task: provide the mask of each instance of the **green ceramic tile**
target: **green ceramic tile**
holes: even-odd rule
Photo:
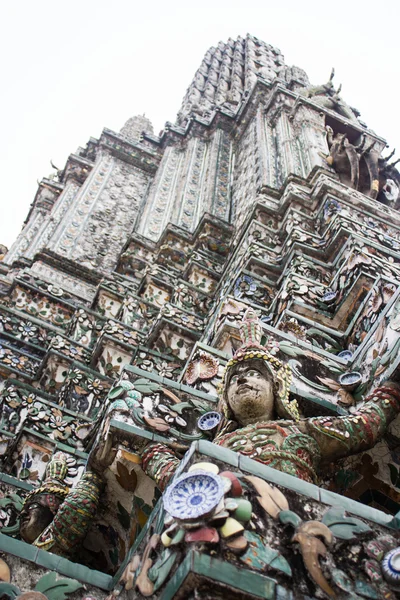
[[[112,577],[98,571],[92,570],[85,566],[68,560],[69,559],[61,558],[57,568],[58,573],[62,574],[85,583],[87,583],[105,590],[111,589]]]
[[[185,384],[180,384],[180,389],[190,394],[199,398],[208,400],[212,402],[218,402],[218,397],[196,389],[192,387]]]
[[[238,468],[239,464],[239,455],[231,450],[204,440],[198,440],[198,452],[206,456],[220,460],[226,463],[235,468]]]
[[[359,502],[354,501],[350,508],[345,509],[353,514],[372,521],[376,523],[387,527],[392,519],[392,516],[379,510]]]
[[[162,443],[164,444],[168,444],[170,440],[168,440],[168,438],[162,436],[154,433],[152,438],[154,442]]]
[[[33,488],[33,486],[27,482],[18,479],[5,473],[1,473],[0,476],[0,481],[9,485],[11,485],[27,491],[31,491]]]
[[[318,487],[310,483],[306,482],[288,474],[279,471],[270,467],[257,462],[245,456],[241,455],[239,457],[239,467],[240,469],[257,476],[268,481],[292,490],[319,501],[320,491]]]
[[[209,555],[194,553],[193,571],[196,573],[225,584],[233,588],[246,592],[250,590],[254,596],[268,600],[274,600],[276,583],[273,579],[259,574],[252,571],[237,567],[225,561],[210,557]]]
[[[193,555],[193,551],[190,551],[186,557],[183,561],[179,566],[172,578],[168,582],[164,590],[160,597],[160,600],[172,600],[191,570],[192,569]]]
[[[4,552],[12,554],[20,558],[31,561],[35,561],[37,555],[39,551],[37,547],[31,545],[19,540],[10,537],[0,533],[0,550]]]
[[[218,356],[222,359],[226,361],[227,361],[231,358],[228,354],[221,351],[208,345],[201,342],[197,342],[197,347],[202,349],[212,354],[213,355]]]
[[[72,448],[58,441],[56,445],[58,450],[69,452],[69,453],[79,457],[82,458],[86,459],[88,456],[88,454],[75,448]]]
[[[10,433],[9,431],[5,431],[5,430],[0,428],[0,433],[3,437],[7,437],[11,439],[14,439],[15,435],[14,433]]]
[[[51,570],[57,570],[59,564],[61,560],[61,557],[52,553],[39,549],[35,561],[36,565],[42,566]]]
[[[128,424],[122,421],[117,420],[113,418],[110,422],[110,428],[113,429],[123,431],[129,433],[138,437],[141,437],[146,439],[153,440],[153,436],[154,434],[148,431]]]
[[[162,377],[162,379],[161,383],[165,386],[176,390],[180,390],[181,388],[181,384],[175,381],[168,378]]]
[[[23,427],[22,430],[23,432],[31,435],[36,437],[37,438],[50,442],[50,445],[55,447],[56,445],[55,441],[51,439],[47,436],[27,427]]]
[[[129,374],[136,376],[134,377],[136,378],[141,377],[154,381],[156,381],[162,384],[163,378],[158,375],[154,374],[154,372],[151,372],[145,371],[135,366],[127,365],[125,365],[123,370]]]
[[[328,490],[320,489],[320,501],[329,505],[339,507],[351,514],[365,518],[385,526],[389,526],[393,518],[392,516],[369,506],[346,497],[334,493]]]

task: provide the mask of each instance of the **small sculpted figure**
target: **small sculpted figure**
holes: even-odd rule
[[[299,94],[311,100],[315,103],[321,106],[334,111],[351,121],[359,123],[358,118],[360,114],[358,110],[347,105],[340,96],[341,86],[336,91],[333,83],[334,69],[332,70],[329,81],[325,84],[317,86],[309,86],[298,90]]]
[[[350,144],[345,134],[339,133],[335,135],[331,127],[327,126],[326,128],[327,134],[327,140],[330,153],[327,159],[328,164],[332,166],[344,182],[349,185],[354,189],[358,189],[359,175],[359,160],[356,149],[352,144]]]
[[[20,534],[22,539],[29,543],[33,543],[52,521],[60,506],[68,494],[69,488],[65,483],[65,479],[68,470],[67,463],[67,456],[60,452],[55,454],[47,466],[45,478],[41,485],[28,494],[25,500],[23,508],[20,514]]]
[[[370,198],[376,198],[378,194],[379,186],[378,152],[374,149],[374,143],[373,139],[368,145],[365,134],[362,136],[361,141],[357,144],[350,143],[345,133],[334,133],[330,126],[326,126],[328,147],[330,153],[326,160],[335,170],[338,174],[342,182],[350,186],[354,189],[362,189]],[[369,180],[366,185],[364,181],[360,181],[360,163],[363,159],[368,173]]]
[[[38,547],[56,554],[68,556],[72,554],[85,537],[93,519],[97,512],[100,494],[103,486],[103,480],[100,474],[114,460],[115,452],[109,447],[105,461],[100,461],[97,454],[91,460],[91,467],[86,469],[76,486],[70,490],[65,481],[68,472],[67,455],[61,452],[57,452],[47,466],[45,477],[41,485],[29,493],[25,500],[20,516],[20,535],[23,540]]]
[[[381,438],[390,422],[395,418],[400,410],[400,387],[395,383],[388,383],[376,389],[356,412],[348,416],[323,416],[304,419],[300,417],[296,400],[290,400],[289,394],[292,375],[290,366],[284,364],[260,345],[261,328],[253,309],[248,309],[241,326],[243,344],[227,365],[223,379],[220,409],[224,416],[214,443],[239,453],[271,467],[309,482],[318,483],[318,474],[321,464],[372,448]],[[165,487],[179,462],[172,450],[160,444],[151,444],[143,454],[143,469],[155,479],[161,490]]]

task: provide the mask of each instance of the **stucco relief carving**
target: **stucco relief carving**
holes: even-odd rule
[[[103,156],[74,203],[67,222],[63,224],[63,228],[54,246],[55,250],[64,256],[79,261],[82,265],[90,268],[111,269],[115,265],[120,251],[133,227],[139,206],[147,186],[149,176],[135,167],[120,161],[107,154]]]
[[[17,239],[10,249],[6,258],[6,263],[11,264],[15,260],[22,256],[28,258],[32,258],[35,252],[44,245],[45,241],[43,241],[48,231],[48,226],[51,221],[51,215],[63,194],[57,199],[57,191],[41,185],[37,193],[32,211],[29,219],[23,228]]]

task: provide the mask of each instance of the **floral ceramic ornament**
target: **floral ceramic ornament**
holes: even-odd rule
[[[210,379],[215,376],[218,372],[219,364],[218,360],[211,355],[205,352],[201,352],[198,359],[190,362],[187,369],[185,376],[186,381],[189,385],[193,385],[197,380],[206,380]]]
[[[188,473],[180,477],[169,487],[164,495],[164,507],[170,516],[164,522],[169,525],[160,538],[165,547],[173,546],[184,541],[188,543],[218,543],[222,537],[227,548],[240,552],[246,549],[248,544],[247,540],[241,535],[244,530],[244,523],[248,522],[252,515],[252,505],[247,499],[238,497],[242,494],[242,488],[235,474],[226,471],[220,474],[216,464],[203,462],[193,464],[190,468]],[[226,497],[227,493],[232,493],[232,498]]]
[[[224,487],[223,482],[219,476],[212,473],[198,470],[181,476],[168,488],[163,498],[164,506],[167,512],[172,516],[180,520],[191,520],[206,516],[218,505],[224,493]]]
[[[204,414],[198,419],[197,423],[200,430],[205,431],[209,431],[217,427],[222,419],[222,415],[215,411],[211,411]]]
[[[239,299],[245,296],[250,296],[254,295],[254,294],[257,289],[257,285],[254,279],[247,275],[241,275],[236,281],[234,289],[234,294],[235,298]]]

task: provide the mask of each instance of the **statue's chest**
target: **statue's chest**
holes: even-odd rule
[[[242,454],[248,455],[254,458],[261,455],[264,451],[275,450],[279,450],[284,443],[287,436],[285,433],[270,427],[261,428],[256,428],[249,426],[236,431],[223,437],[217,442],[221,445]]]
[[[218,438],[215,443],[285,472],[292,474],[309,481],[315,480],[315,471],[319,463],[320,455],[318,446],[313,438],[301,432],[296,426],[282,427],[277,423],[266,423],[247,426]]]

